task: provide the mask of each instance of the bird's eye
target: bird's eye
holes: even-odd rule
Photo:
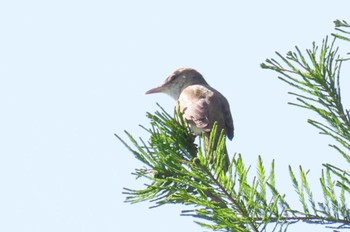
[[[171,82],[175,80],[177,77],[177,75],[173,75],[171,76],[169,81]]]

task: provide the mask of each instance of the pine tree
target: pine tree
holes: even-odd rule
[[[131,134],[126,131],[129,143],[116,134],[119,140],[143,163],[144,167],[135,170],[136,177],[146,181],[145,189],[134,190],[125,188],[126,202],[136,203],[143,201],[153,201],[155,207],[167,204],[181,204],[193,206],[192,210],[182,210],[182,215],[195,217],[199,225],[213,230],[226,231],[287,231],[290,224],[300,222],[322,224],[337,231],[350,228],[350,210],[347,204],[347,199],[350,193],[350,172],[329,163],[323,164],[322,174],[319,178],[324,200],[320,202],[315,201],[307,176],[307,172],[300,165],[298,172],[289,167],[291,182],[300,200],[301,210],[297,210],[300,205],[289,203],[276,185],[275,166],[274,160],[267,168],[262,159],[259,155],[256,169],[257,173],[251,179],[251,168],[245,164],[241,154],[234,154],[228,172],[223,170],[224,162],[223,150],[225,146],[225,136],[220,136],[218,149],[202,149],[207,145],[197,144],[194,136],[178,111],[172,116],[159,106],[160,110],[153,113],[146,113],[151,126],[141,127],[149,133],[149,138],[136,140]],[[346,21],[335,21],[336,33],[331,35],[332,39],[326,37],[320,47],[313,43],[312,48],[303,52],[296,46],[294,52],[288,52],[285,56],[277,52],[278,59],[268,59],[260,66],[264,69],[274,70],[279,73],[279,79],[287,83],[297,91],[289,93],[296,97],[296,102],[290,104],[313,111],[321,117],[322,121],[310,119],[307,121],[319,130],[321,134],[329,136],[335,141],[331,146],[344,158],[344,162],[350,166],[350,112],[343,107],[340,89],[340,72],[343,62],[350,60],[341,57],[336,43],[341,40],[350,41],[350,26]],[[211,133],[211,138],[217,133],[215,126]],[[209,147],[213,143],[213,139],[209,140]]]

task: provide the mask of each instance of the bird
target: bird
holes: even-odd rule
[[[169,95],[177,101],[177,107],[195,135],[203,135],[205,140],[205,144],[209,144],[210,133],[216,121],[218,132],[214,142],[213,149],[216,149],[220,133],[223,131],[228,139],[232,140],[234,136],[234,128],[233,121],[228,100],[218,91],[209,85],[201,74],[196,69],[190,68],[178,68],[165,79],[164,83],[157,87],[146,91],[145,94],[164,93]],[[225,148],[225,170],[230,163],[226,147]]]

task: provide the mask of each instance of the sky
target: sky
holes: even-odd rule
[[[297,169],[299,165],[310,171],[309,177],[317,199],[322,200],[318,182],[322,163],[328,162],[340,166],[345,162],[328,145],[333,140],[321,135],[305,121],[309,118],[318,118],[309,111],[286,104],[294,98],[286,93],[294,89],[277,79],[277,73],[259,68],[266,58],[276,57],[275,51],[284,54],[296,45],[302,49],[310,48],[313,41],[320,44],[323,38],[334,31],[334,19],[349,20],[350,3],[346,0],[324,1],[279,1],[275,0],[257,1],[200,0],[184,1],[138,0],[122,1],[94,0],[28,1],[17,0],[0,2],[0,145],[0,231],[54,232],[137,231],[205,231],[193,222],[193,218],[180,216],[183,206],[170,205],[154,209],[149,209],[153,204],[148,202],[133,204],[124,203],[123,188],[142,188],[143,180],[136,180],[131,173],[143,165],[115,138],[114,133],[125,137],[122,131],[127,130],[135,136],[147,139],[147,135],[138,125],[149,126],[145,112],[156,112],[156,101],[171,113],[175,104],[174,100],[165,95],[144,95],[145,91],[162,83],[169,73],[179,67],[193,67],[201,72],[209,84],[225,95],[230,104],[235,126],[235,138],[227,144],[230,153],[241,153],[254,175],[258,154],[262,157],[267,166],[275,159],[278,187],[298,204],[288,173],[288,164]],[[345,107],[350,109],[349,65],[344,63],[342,80]],[[289,231],[331,231],[320,227],[300,223],[291,226]],[[343,44],[342,53],[349,52],[349,44]]]

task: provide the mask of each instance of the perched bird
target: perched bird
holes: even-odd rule
[[[219,132],[223,130],[227,137],[232,140],[234,133],[233,121],[228,101],[222,94],[210,86],[199,72],[191,68],[179,68],[169,75],[163,84],[158,87],[148,90],[145,94],[160,93],[160,92],[165,93],[177,100],[177,106],[183,116],[190,126],[193,132],[198,135],[204,135],[207,144],[208,144],[210,132],[215,122],[217,122]],[[228,167],[229,161],[226,149],[225,147],[226,164]],[[214,143],[214,149],[216,148],[216,144],[220,133],[218,133]]]

